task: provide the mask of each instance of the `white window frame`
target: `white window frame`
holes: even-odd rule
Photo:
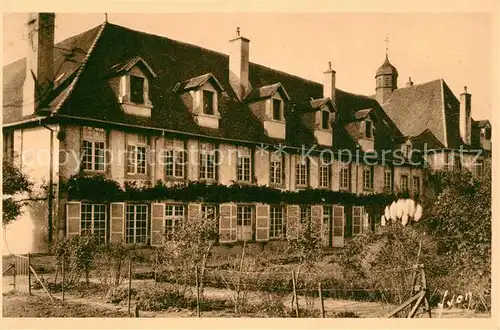
[[[179,226],[179,222],[185,221],[186,217],[186,206],[183,204],[165,204],[165,223],[164,225],[166,237],[167,240],[171,240],[172,238],[170,234],[175,232]]]
[[[237,153],[237,158],[238,156],[237,163],[237,180],[240,181],[247,182],[251,182],[252,180],[252,159],[251,155],[252,151],[251,149],[244,148],[246,149],[239,149]]]
[[[148,223],[149,219],[148,214],[148,204],[126,204],[125,225],[125,240],[127,244],[140,244],[144,245],[148,243]],[[145,235],[138,235],[137,231],[138,231],[139,227],[137,226],[138,222],[145,222]],[[130,228],[130,223],[133,223],[133,236],[127,235]],[[137,217],[138,214],[145,214],[145,220],[138,220]],[[129,214],[133,214],[133,219],[129,219]],[[143,212],[138,212],[139,207],[145,211]],[[129,208],[133,208],[133,212],[129,212]],[[133,239],[132,241],[128,238],[132,237]]]
[[[106,133],[105,129],[95,127],[85,126],[81,129],[83,130],[82,135],[83,135],[82,144],[82,151],[83,155],[82,160],[82,165],[83,170],[87,171],[104,172],[106,169]],[[97,150],[102,150],[102,163],[97,161],[98,156],[97,155]],[[86,156],[86,150],[90,150],[90,156]],[[84,144],[90,144],[90,149],[86,148]],[[90,158],[90,162],[85,159],[88,157]],[[90,165],[90,168],[86,167]],[[102,165],[102,168],[99,167]]]
[[[284,121],[284,100],[279,97],[272,97],[270,100],[270,117],[273,121],[282,122]],[[279,101],[280,103],[280,108],[279,110],[280,114],[280,118],[278,119],[274,118],[274,107],[275,101]]]
[[[385,171],[384,169],[384,189],[388,191],[392,191],[393,183],[392,177],[392,173],[390,169],[386,169]]]
[[[318,183],[320,188],[330,188],[331,184],[331,163],[330,159],[325,158],[319,160],[319,183]]]
[[[311,208],[312,210],[311,205],[300,205],[299,208],[299,223],[303,224],[307,224],[311,222],[311,217],[312,215]]]
[[[202,218],[205,219],[209,219],[209,217],[212,217],[212,220],[218,218],[219,207],[217,205],[213,204],[202,204],[201,206],[201,210]],[[213,211],[209,214],[207,214],[207,212],[210,209]]]
[[[270,182],[271,184],[280,185],[284,183],[283,181],[284,167],[284,158],[282,153],[280,152],[270,152]]]
[[[421,184],[420,180],[420,176],[413,176],[412,179],[412,188],[414,193],[420,193],[420,188]],[[416,185],[416,181],[418,181],[418,185]]]
[[[199,160],[199,176],[200,180],[216,180],[216,173],[217,169],[216,160],[216,154],[215,145],[210,143],[200,143]],[[212,174],[212,176],[209,176],[210,171]],[[208,170],[212,169],[212,171]]]
[[[299,187],[306,187],[308,186],[309,178],[309,160],[305,157],[301,157],[299,156],[297,160],[295,168],[296,168],[296,186]]]
[[[134,74],[130,74],[129,77],[129,99],[131,103],[139,105],[143,105],[146,104],[146,101],[148,98],[146,94],[147,92],[147,81],[146,83],[147,78],[139,75]],[[142,102],[139,103],[132,100],[133,96],[132,85],[132,80],[133,78],[137,78],[142,79]]]
[[[374,168],[373,166],[363,167],[363,189],[366,190],[373,190],[374,186]]]
[[[360,206],[353,206],[352,209],[352,217],[351,226],[352,236],[354,237],[363,233],[363,225],[364,207]],[[355,210],[359,210],[359,219],[355,219],[356,215],[355,214]],[[359,221],[359,225],[357,222],[355,226],[355,221]],[[357,232],[356,230],[359,226],[359,230]]]
[[[177,139],[166,139],[165,143],[164,164],[164,168],[165,176],[169,178],[184,179],[185,177],[185,172],[187,153],[184,147],[184,141]],[[171,169],[168,168],[168,164],[171,164]]]
[[[331,128],[331,123],[330,125],[331,117],[331,111],[330,111],[327,109],[322,109],[320,112],[320,126],[321,130],[330,130]],[[326,125],[327,126],[325,129],[324,125],[324,123],[325,125],[323,116],[325,112],[326,113],[328,114],[328,117]]]
[[[96,215],[99,214],[103,215],[103,219],[97,220],[99,222],[104,222],[104,236],[98,236],[101,243],[107,243],[107,205],[103,204],[83,203],[81,204],[80,225],[80,234],[84,234],[87,230],[90,234],[95,235],[96,231],[95,225],[96,221]],[[90,222],[90,227],[85,229],[83,227],[83,222]],[[87,220],[84,215],[86,213],[90,214],[90,219]],[[100,212],[96,212],[96,208],[103,208]],[[90,212],[87,212],[86,207],[90,207]],[[102,229],[98,229],[97,231],[102,231]],[[101,241],[101,237],[104,239]]]
[[[270,205],[269,238],[272,239],[279,239],[285,237],[285,231],[286,215],[285,206],[281,205]]]
[[[374,132],[373,121],[367,118],[364,121],[363,129],[364,128],[363,134],[364,138],[369,139],[373,139]],[[370,124],[370,136],[366,135],[367,129],[368,124],[367,126],[368,121]]]
[[[127,175],[147,175],[147,136],[141,135],[138,134],[136,140],[127,139],[126,162],[126,167]],[[141,160],[139,157],[140,154],[139,149],[144,149],[143,155],[144,159],[142,159],[144,166],[140,166]],[[129,166],[132,166],[133,171],[129,170]],[[130,153],[133,153],[133,159],[132,161]],[[143,169],[145,172],[139,172],[139,169]],[[134,151],[129,151],[131,147]]]
[[[341,165],[340,169],[339,170],[339,186],[340,190],[349,190],[350,184],[350,169],[348,165]]]
[[[407,191],[409,191],[409,179],[408,175],[404,175],[404,174],[400,176],[400,189],[402,192]],[[406,178],[406,182],[405,180]],[[404,183],[406,184],[403,184]]]
[[[218,112],[217,109],[217,103],[218,103],[216,99],[217,97],[217,91],[208,89],[203,89],[202,87],[201,92],[201,105],[202,103],[201,113],[208,116],[216,116]],[[211,93],[212,95],[212,113],[207,113],[205,110],[205,93]]]

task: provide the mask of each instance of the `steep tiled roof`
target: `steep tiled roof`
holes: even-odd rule
[[[458,148],[462,142],[458,128],[459,112],[459,102],[446,84],[442,79],[439,79],[425,83],[396,89],[383,105],[384,110],[398,127],[405,136],[416,136],[428,128],[445,147],[454,148]]]
[[[245,99],[245,101],[254,101],[272,96],[276,91],[281,90],[286,99],[290,99],[288,94],[282,85],[278,82],[271,85],[264,86],[256,88],[253,89]]]
[[[195,77],[192,78],[183,82],[178,83],[174,88],[174,91],[189,90],[195,88],[200,87],[210,80],[214,83],[214,87],[220,90],[220,91],[224,91],[223,87],[222,86],[215,76],[211,73],[208,73],[203,75]]]
[[[136,65],[140,63],[145,67],[147,68],[149,73],[154,77],[156,77],[156,75],[154,72],[146,62],[139,56],[136,56],[132,58],[121,63],[115,64],[115,65],[111,67],[110,74],[117,74],[129,71],[130,70]]]
[[[416,136],[410,137],[410,141],[412,142],[412,146],[414,149],[418,149],[423,150],[426,145],[428,150],[429,149],[435,149],[444,148],[444,146],[435,136],[429,129],[427,129],[423,131],[423,132]]]

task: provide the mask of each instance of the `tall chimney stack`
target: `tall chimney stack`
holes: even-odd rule
[[[53,87],[54,75],[54,47],[55,13],[29,13],[27,24],[27,42],[26,65],[26,76],[23,88],[23,115],[29,115],[35,113],[40,103],[47,95]]]
[[[236,37],[230,40],[229,70],[229,81],[239,100],[241,101],[250,93],[251,89],[249,78],[249,44],[250,40],[241,36],[239,26],[236,31]]]
[[[467,86],[464,86],[464,92],[460,96],[459,124],[460,130],[460,134],[462,138],[463,142],[470,145],[471,143],[471,94],[467,90]]]
[[[336,81],[336,72],[332,69],[331,62],[328,62],[328,71],[327,69],[324,73],[323,93],[323,97],[329,97],[334,103],[335,101]]]

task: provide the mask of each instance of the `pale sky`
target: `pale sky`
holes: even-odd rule
[[[262,13],[196,13],[144,14],[108,13],[109,22],[133,29],[171,38],[225,53],[229,52],[229,39],[234,36],[236,27],[240,27],[242,35],[250,39],[250,61],[321,83],[329,60],[337,74],[337,88],[350,92],[368,95],[375,94],[375,72],[384,61],[386,44],[383,39],[389,38],[389,59],[399,72],[398,87],[404,87],[409,76],[415,84],[443,78],[458,98],[465,84],[472,95],[472,115],[475,120],[492,118],[491,102],[493,78],[491,72],[493,35],[491,31],[492,17],[486,13],[374,13],[326,13],[322,14],[306,13],[282,13],[278,14]],[[26,14],[3,14],[3,65],[9,63],[24,56]],[[96,26],[104,21],[104,14],[87,13],[83,14],[56,13],[56,42]]]

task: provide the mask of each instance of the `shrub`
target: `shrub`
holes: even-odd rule
[[[123,301],[126,301],[128,298],[128,288],[122,287],[121,288],[115,287],[108,291],[105,298],[106,301],[114,304],[118,304]],[[137,294],[137,290],[131,288],[131,299],[134,299]]]
[[[350,311],[343,311],[341,312],[337,312],[333,314],[333,317],[336,318],[359,318],[360,316],[354,312]]]
[[[164,310],[170,308],[186,308],[190,306],[189,300],[187,300],[184,294],[176,290],[173,290],[162,287],[155,287],[153,288],[145,289],[138,292],[136,296],[137,304],[140,310],[151,311],[157,311]]]

